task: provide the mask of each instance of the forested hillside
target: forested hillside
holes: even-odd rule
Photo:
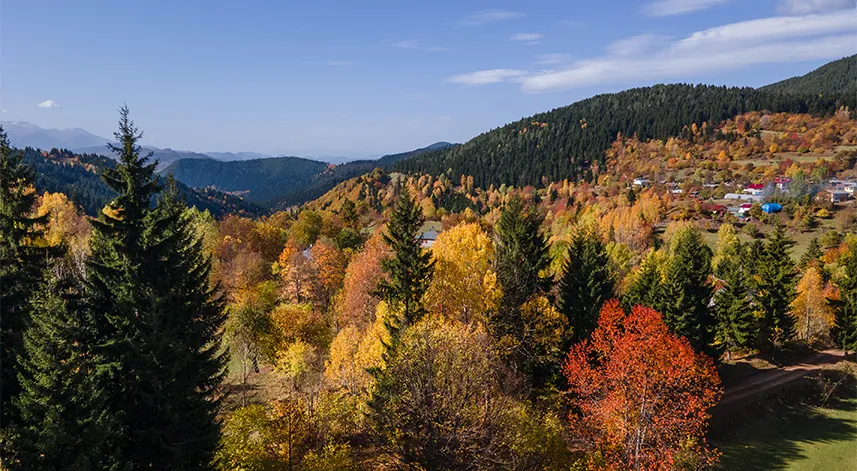
[[[857,54],[835,61],[831,62],[805,75],[788,79],[760,88],[761,91],[807,94],[829,94],[844,93],[857,94]]]
[[[689,124],[716,123],[744,112],[762,110],[797,113],[830,114],[842,106],[857,108],[857,94],[814,96],[763,92],[750,88],[731,88],[700,85],[657,85],[652,87],[633,89],[614,94],[599,95],[561,108],[532,116],[485,133],[458,147],[426,153],[415,158],[403,161],[395,166],[398,171],[437,174],[446,173],[455,181],[463,175],[474,176],[475,186],[503,185],[542,185],[548,181],[593,179],[604,166],[604,152],[619,134],[646,139],[661,139],[679,134]]]
[[[64,193],[73,201],[81,206],[88,215],[96,216],[103,207],[117,195],[102,181],[101,173],[104,169],[115,168],[116,160],[93,154],[78,154],[65,150],[53,149],[47,152],[27,147],[23,152],[23,161],[36,169],[35,186],[38,192]],[[176,182],[179,192],[188,205],[210,213],[217,218],[229,213],[252,215],[261,215],[264,211],[261,207],[237,197],[208,188],[195,190],[180,182]],[[161,183],[165,184],[165,179],[161,178]]]
[[[335,165],[308,159],[295,157],[282,157],[225,162],[202,159],[186,159],[176,162],[165,169],[162,174],[173,174],[175,178],[192,187],[213,187],[223,191],[239,194],[249,200],[267,207],[280,209],[316,199],[331,189],[339,182],[370,172],[376,167],[387,168],[398,162],[431,150],[442,149],[452,145],[448,143],[440,142],[427,147],[399,154],[386,155],[377,160],[358,160],[339,165]]]

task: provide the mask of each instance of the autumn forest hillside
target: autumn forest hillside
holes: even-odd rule
[[[823,448],[826,463],[848,463],[857,442],[852,430],[857,369],[850,354],[857,348],[857,97],[832,81],[830,94],[682,85],[661,85],[602,95],[495,129],[461,145],[442,144],[373,161],[336,166],[300,159],[249,161],[240,166],[209,161],[178,161],[173,168],[177,179],[209,190],[170,184],[147,158],[129,108],[120,108],[115,162],[65,151],[14,150],[0,131],[0,436],[0,469],[165,469],[330,471],[667,470],[767,469],[772,454],[786,467],[800,457],[784,416],[816,424],[800,445]],[[822,356],[827,364],[811,374],[787,368]],[[263,214],[253,213],[250,200],[268,205]],[[750,435],[764,427],[764,441]]]

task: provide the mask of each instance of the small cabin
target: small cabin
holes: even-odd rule
[[[420,235],[419,240],[421,247],[428,249],[432,247],[436,241],[439,234],[438,230],[432,229],[424,232]]]

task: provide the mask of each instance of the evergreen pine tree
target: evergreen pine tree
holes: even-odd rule
[[[810,242],[805,253],[802,256],[799,265],[800,268],[805,268],[811,264],[819,262],[824,253],[821,248],[818,237],[813,237]]]
[[[96,364],[88,347],[93,344],[90,314],[81,304],[79,294],[70,280],[51,281],[47,289],[35,297],[31,323],[24,335],[25,354],[22,359],[20,376],[21,394],[14,399],[21,416],[21,426],[19,430],[17,463],[9,469],[48,470],[74,470],[121,469],[122,461],[111,453],[115,438],[110,435],[109,415],[105,411],[104,393],[96,385],[94,368]]]
[[[403,331],[421,319],[425,314],[422,298],[429,285],[433,271],[433,264],[430,253],[422,248],[419,239],[419,232],[424,221],[421,209],[403,188],[388,223],[384,239],[393,252],[393,256],[382,261],[382,267],[388,276],[388,280],[382,280],[376,291],[388,304],[391,314],[385,321],[385,325],[391,337],[391,345],[387,346],[387,355],[394,348]]]
[[[495,271],[502,290],[502,295],[498,309],[490,318],[490,326],[492,333],[498,341],[506,361],[512,366],[519,369],[528,377],[535,391],[552,382],[555,375],[554,362],[546,363],[541,356],[541,347],[532,344],[535,339],[525,331],[525,326],[521,313],[522,306],[536,296],[548,294],[552,285],[552,280],[546,273],[550,260],[547,241],[541,230],[543,218],[534,207],[527,210],[522,199],[516,195],[503,208],[500,219],[495,227]]]
[[[849,244],[850,252],[844,260],[842,277],[838,280],[840,291],[840,299],[832,302],[835,311],[835,321],[833,335],[838,346],[847,352],[857,352],[857,242]]]
[[[651,251],[643,260],[639,269],[622,297],[622,303],[624,308],[628,310],[640,305],[652,308],[656,308],[659,304],[660,297],[659,295],[662,278],[656,252]]]
[[[608,256],[603,245],[592,228],[588,226],[578,228],[572,238],[559,287],[559,310],[567,319],[572,334],[565,339],[562,351],[567,352],[572,343],[585,339],[596,327],[599,314],[602,304],[614,296],[614,286],[608,268]]]
[[[398,353],[399,340],[406,329],[419,321],[426,313],[421,301],[433,275],[433,264],[430,253],[422,248],[419,239],[419,232],[424,221],[421,209],[409,195],[406,189],[402,189],[387,226],[387,231],[384,235],[384,239],[393,252],[392,257],[382,260],[382,267],[388,276],[388,280],[382,280],[374,293],[382,297],[389,306],[388,315],[384,322],[385,328],[389,334],[389,343],[383,342],[384,349],[382,356],[385,364],[390,364]],[[368,403],[371,420],[381,430],[385,429],[388,418],[388,405],[394,394],[396,378],[385,368],[375,368],[368,370],[375,380],[375,387]]]
[[[714,296],[715,304],[714,308],[717,320],[717,335],[726,349],[728,359],[731,359],[731,352],[737,348],[744,348],[752,346],[755,339],[756,329],[756,321],[750,301],[749,283],[748,274],[739,255],[722,260],[718,267],[719,274],[722,279],[723,286]]]
[[[792,260],[790,250],[795,243],[788,239],[782,226],[777,226],[768,239],[756,268],[755,280],[756,302],[762,313],[758,339],[761,348],[775,348],[790,338],[794,332],[793,318],[790,314],[790,306],[795,294],[795,278],[797,274],[795,265]]]
[[[28,321],[29,311],[29,300],[43,281],[42,274],[48,260],[53,254],[50,249],[39,248],[35,245],[41,234],[36,225],[44,219],[29,217],[37,196],[33,187],[34,173],[32,168],[22,163],[21,154],[10,146],[5,132],[0,127],[0,466],[4,458],[14,454],[14,450],[9,449],[9,433],[17,415],[12,401],[20,390],[17,375],[19,361],[23,348],[22,334]]]
[[[665,271],[664,278],[659,294],[658,309],[663,315],[665,322],[675,334],[686,337],[697,352],[704,352],[716,359],[718,355],[717,349],[713,347],[714,333],[716,321],[709,307],[712,291],[708,278],[711,273],[712,250],[706,246],[698,229],[686,228],[676,233],[671,245],[670,259]]]
[[[224,318],[222,302],[209,285],[210,260],[202,254],[201,241],[196,238],[184,206],[170,193],[153,208],[150,201],[159,190],[154,173],[156,166],[140,155],[139,134],[124,107],[120,111],[119,131],[115,135],[120,146],[111,147],[119,159],[118,167],[105,171],[104,180],[118,195],[93,225],[92,253],[87,263],[86,298],[92,313],[96,338],[93,347],[98,363],[99,386],[105,390],[105,409],[115,426],[111,433],[118,440],[114,449],[131,469],[203,469],[209,466],[219,439],[215,390],[223,376],[224,358],[219,351],[218,337]]]
[[[502,296],[498,313],[492,323],[499,338],[509,334],[521,339],[520,307],[534,295],[547,293],[551,288],[552,280],[545,272],[550,263],[547,241],[541,230],[543,219],[535,209],[526,210],[522,199],[516,195],[507,203],[495,228],[495,268],[502,291]]]

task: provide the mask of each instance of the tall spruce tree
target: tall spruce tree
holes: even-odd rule
[[[614,296],[614,285],[609,272],[609,260],[605,248],[591,226],[580,226],[572,237],[559,286],[559,310],[567,318],[571,333],[564,341],[562,351],[567,352],[572,343],[585,339],[596,327],[599,314],[602,304]]]
[[[119,131],[115,135],[119,146],[110,146],[120,160],[117,168],[105,171],[104,180],[118,195],[93,223],[92,253],[87,263],[86,298],[94,320],[95,339],[93,349],[96,356],[99,385],[105,392],[105,410],[115,425],[111,435],[118,438],[114,450],[131,469],[205,469],[210,466],[220,436],[215,391],[223,376],[224,356],[219,351],[219,337],[224,318],[222,302],[209,284],[210,261],[204,254],[183,206],[171,191],[152,208],[152,200],[159,190],[154,173],[155,164],[140,156],[139,133],[130,119],[127,107],[120,109]]]
[[[706,246],[699,231],[694,228],[684,228],[675,234],[670,249],[670,257],[659,292],[658,310],[663,314],[665,322],[675,334],[686,337],[696,351],[703,352],[716,359],[719,353],[713,344],[716,321],[709,307],[712,291],[708,278],[711,273],[711,263],[712,253],[710,248]]]
[[[21,393],[14,399],[21,416],[16,445],[17,453],[16,462],[8,468],[27,470],[70,470],[123,469],[121,458],[112,454],[116,438],[110,435],[110,417],[105,409],[105,395],[96,383],[95,367],[97,363],[89,348],[93,343],[91,313],[81,305],[80,294],[74,280],[51,280],[45,290],[34,298],[32,320],[24,335],[25,354],[22,359],[20,375]]]
[[[490,318],[490,326],[492,333],[498,341],[505,359],[509,365],[523,372],[528,378],[535,391],[552,382],[555,376],[553,361],[547,365],[540,356],[541,347],[532,344],[535,340],[526,331],[521,309],[525,303],[536,296],[545,295],[550,291],[553,281],[547,272],[550,262],[547,241],[541,230],[543,218],[535,208],[526,209],[523,201],[517,194],[503,208],[500,219],[495,227],[495,269],[502,292],[499,308]]]
[[[806,250],[800,260],[799,267],[803,269],[814,263],[820,263],[821,258],[824,254],[819,243],[818,237],[813,237],[810,242]]]
[[[757,327],[750,300],[749,281],[748,271],[742,260],[740,254],[744,251],[740,249],[738,254],[722,259],[718,265],[718,274],[724,286],[714,294],[714,307],[717,323],[717,336],[726,349],[727,359],[731,359],[732,351],[738,348],[745,348],[753,346]]]
[[[639,269],[634,276],[631,283],[627,288],[621,299],[624,308],[628,310],[640,305],[652,308],[657,308],[660,298],[659,294],[662,280],[662,276],[660,264],[656,251],[650,251],[643,260]]]
[[[790,306],[795,296],[795,279],[797,275],[795,264],[791,257],[791,249],[794,244],[786,235],[783,227],[779,224],[768,238],[763,251],[756,265],[755,281],[756,303],[762,313],[760,324],[758,341],[760,348],[774,350],[794,334],[794,323],[790,311]]]
[[[419,321],[427,313],[422,303],[422,298],[429,285],[434,268],[430,253],[422,248],[419,239],[419,232],[424,221],[421,209],[403,187],[390,218],[383,238],[393,252],[392,257],[382,260],[381,266],[388,276],[388,280],[381,280],[374,294],[381,296],[389,306],[387,318],[382,321],[389,335],[389,342],[383,342],[384,349],[382,356],[385,365],[391,364],[399,353],[399,342],[406,329]],[[385,430],[389,417],[389,404],[394,399],[396,387],[396,379],[387,368],[376,367],[368,370],[375,380],[375,387],[368,403],[372,423],[380,430]],[[377,436],[386,441],[385,433],[378,433]]]
[[[840,289],[840,296],[838,300],[832,302],[835,312],[835,324],[832,332],[838,346],[847,352],[857,352],[857,243],[851,242],[849,246],[850,250],[843,262],[843,272],[837,283]]]
[[[27,324],[30,310],[29,300],[43,281],[43,271],[53,251],[36,245],[41,234],[36,225],[44,220],[30,216],[36,199],[36,193],[33,187],[34,170],[22,162],[21,154],[10,146],[6,133],[0,127],[0,465],[6,457],[14,455],[14,450],[9,449],[10,431],[17,415],[12,400],[18,394],[20,389],[17,377],[18,368],[23,348],[22,334]]]
[[[502,291],[502,296],[498,313],[492,323],[500,336],[507,335],[519,336],[521,328],[519,310],[533,295],[548,293],[551,289],[552,281],[546,271],[550,263],[547,241],[540,228],[544,218],[533,208],[527,210],[523,200],[516,194],[504,207],[495,229],[495,268]]]
[[[430,253],[422,248],[419,240],[420,230],[424,221],[421,209],[403,187],[392,213],[384,239],[393,252],[392,257],[382,260],[382,267],[389,279],[380,281],[376,291],[388,304],[391,315],[385,321],[385,326],[390,334],[392,344],[387,346],[388,351],[394,347],[404,330],[418,321],[425,315],[425,309],[422,303],[422,298],[429,285],[433,271],[433,264]]]

